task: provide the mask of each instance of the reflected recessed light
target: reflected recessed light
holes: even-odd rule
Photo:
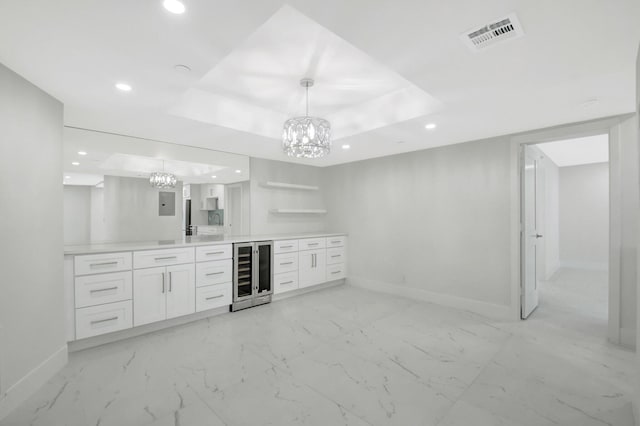
[[[434,123],[429,123],[425,125],[425,129],[431,130],[436,128],[438,126]]]
[[[87,152],[83,151],[78,151],[78,155],[84,156],[87,155]]]
[[[174,69],[180,72],[182,72],[187,73],[191,71],[191,69],[189,66],[182,64],[178,64],[174,66]]]
[[[184,13],[186,9],[184,4],[181,2],[177,0],[164,0],[163,3],[164,8],[170,12],[176,14],[180,14]]]
[[[342,149],[346,150],[350,149],[351,146],[348,144],[344,144],[343,146],[342,144]]]
[[[217,176],[216,175],[212,175],[211,178],[215,179]]]
[[[71,164],[75,166],[79,166],[81,164],[78,162],[72,162]]]
[[[67,176],[69,175],[63,177],[66,179],[70,179],[71,177],[72,176]]]
[[[118,83],[117,82],[115,86],[118,90],[128,92],[132,90],[132,88],[129,84],[121,82]]]
[[[235,173],[241,173],[241,170],[237,169],[236,171],[235,169]]]

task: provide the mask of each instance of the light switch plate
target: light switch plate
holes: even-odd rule
[[[175,192],[162,192],[162,190],[159,194],[159,216],[175,216]]]

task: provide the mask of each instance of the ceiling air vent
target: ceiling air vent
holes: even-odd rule
[[[507,40],[517,38],[523,36],[524,32],[516,15],[513,13],[505,17],[479,27],[473,29],[464,33],[460,36],[464,43],[473,51],[481,51],[488,47]]]

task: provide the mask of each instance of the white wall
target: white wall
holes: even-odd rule
[[[160,190],[150,187],[148,179],[110,176],[105,176],[104,183],[104,218],[106,234],[106,241],[141,241],[177,239],[182,237],[182,199],[182,182],[178,182],[175,189],[165,189],[161,191],[176,192],[176,199],[175,216],[159,216],[158,207]]]
[[[63,190],[64,198],[64,226],[64,244],[79,244],[91,242],[91,187],[87,186],[65,185]]]
[[[349,232],[348,261],[350,281],[373,287],[393,286],[397,292],[411,290],[413,295],[460,306],[466,302],[483,305],[487,313],[506,313],[511,302],[511,241],[510,237],[511,201],[511,149],[508,137],[486,140],[438,148],[330,167],[324,170],[325,179],[328,231]],[[448,300],[436,295],[447,295]]]
[[[583,267],[593,269],[606,269],[608,265],[609,249],[609,167],[608,163],[599,163],[566,167],[561,167],[559,171],[560,229],[560,262],[563,267]]]
[[[0,64],[0,194],[0,234],[2,241],[0,248],[0,270],[2,274],[0,304],[0,419],[43,384],[66,363],[65,315],[63,293],[63,234],[62,141],[63,107],[61,103]]]
[[[192,225],[208,225],[207,211],[200,210],[201,192],[203,185],[197,184],[191,184],[191,221]]]
[[[317,186],[322,186],[323,169],[315,167],[277,161],[251,158],[251,177],[250,181],[251,211],[251,222],[250,229],[252,234],[274,234],[324,231],[326,224],[324,215],[280,214],[269,213],[270,209],[282,208],[305,209],[325,209],[322,191],[312,191],[285,189],[265,188],[262,184],[267,181]]]

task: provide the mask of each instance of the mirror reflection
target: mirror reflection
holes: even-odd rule
[[[243,203],[248,205],[250,169],[248,157],[200,148],[73,128],[65,128],[64,143],[64,231],[65,245],[130,241],[180,240],[186,236],[211,235],[242,235],[248,222],[243,216]]]

